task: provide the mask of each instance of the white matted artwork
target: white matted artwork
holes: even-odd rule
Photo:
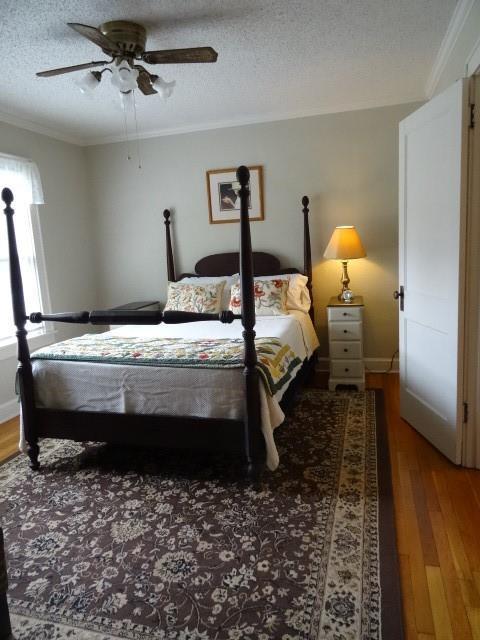
[[[238,222],[240,218],[240,198],[238,194],[239,185],[236,176],[236,168],[208,170],[206,174],[209,211],[209,220],[211,224]],[[250,176],[249,186],[250,190],[249,207],[249,221],[264,221],[263,196],[263,166],[249,166]]]

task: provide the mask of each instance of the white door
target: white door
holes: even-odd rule
[[[463,328],[465,239],[469,112],[468,81],[460,80],[400,123],[399,208],[399,283],[404,293],[400,313],[400,411],[402,416],[453,462],[460,463],[463,414]]]

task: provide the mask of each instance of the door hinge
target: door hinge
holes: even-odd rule
[[[465,402],[463,404],[463,422],[465,425],[468,421],[468,404],[469,403]]]
[[[469,127],[470,129],[474,129],[475,127],[475,104],[470,104],[470,122]]]

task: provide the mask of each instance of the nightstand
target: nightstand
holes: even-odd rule
[[[363,391],[365,387],[365,374],[363,358],[363,311],[364,305],[362,296],[356,296],[351,303],[345,303],[335,296],[330,299],[327,307],[330,362],[329,390],[334,391],[338,385],[355,385],[359,391]]]
[[[116,307],[115,307],[110,310],[127,310],[136,311],[140,310],[145,311],[149,311],[158,310],[159,306],[159,301],[139,301],[137,302],[132,302]],[[110,330],[115,329],[123,325],[110,325]]]

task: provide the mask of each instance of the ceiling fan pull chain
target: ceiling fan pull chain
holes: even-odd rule
[[[123,95],[122,98],[122,105],[124,120],[124,126],[125,136],[127,148],[127,158],[130,162],[131,159],[130,148],[130,143],[128,133],[127,119],[126,108],[125,100],[123,100]]]
[[[142,168],[140,153],[140,147],[138,129],[138,125],[136,107],[136,102],[135,91],[133,91],[133,107],[134,113],[135,127],[136,141],[137,153],[138,165],[138,169],[141,170]]]

